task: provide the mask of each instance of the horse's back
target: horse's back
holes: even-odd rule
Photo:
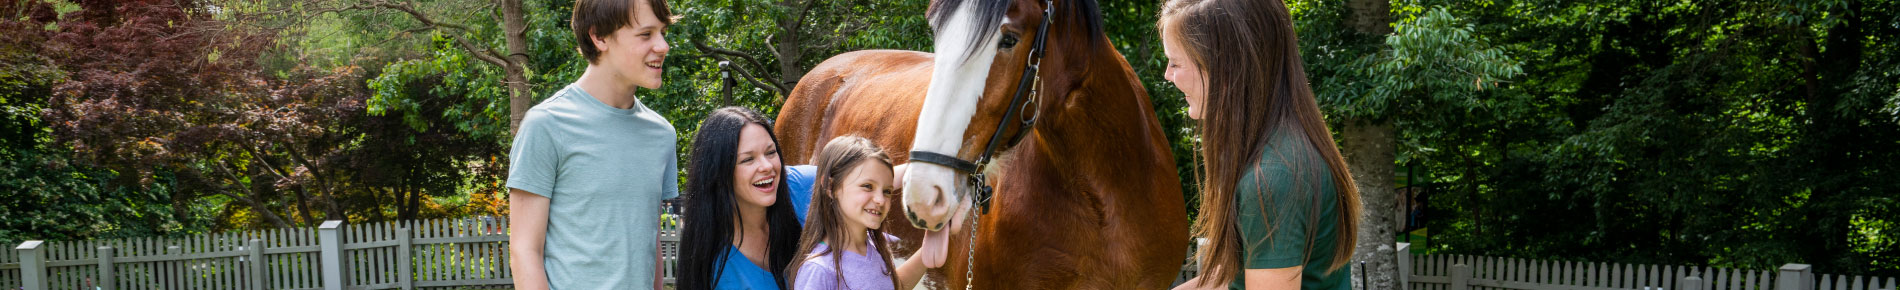
[[[902,160],[908,155],[901,149],[908,149],[931,75],[932,54],[913,51],[889,50],[865,50],[845,53],[830,58],[816,66],[803,77],[787,97],[776,121],[782,156],[790,164],[815,164],[812,159],[820,148],[834,136],[855,135],[871,139],[895,159]]]

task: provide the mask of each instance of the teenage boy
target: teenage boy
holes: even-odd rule
[[[636,88],[657,89],[661,84],[661,64],[669,48],[663,33],[673,19],[664,0],[582,0],[575,2],[571,25],[588,66],[580,78],[529,110],[515,135],[510,154],[509,189],[512,264],[516,289],[624,289],[659,288],[657,234],[661,200],[678,197],[676,133],[669,121],[643,105],[635,95]]]

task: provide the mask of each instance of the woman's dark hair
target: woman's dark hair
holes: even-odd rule
[[[1158,25],[1162,33],[1178,38],[1191,62],[1201,68],[1206,93],[1201,124],[1207,173],[1202,188],[1200,208],[1202,212],[1193,229],[1196,236],[1210,238],[1210,244],[1200,252],[1199,259],[1211,269],[1202,273],[1202,284],[1230,281],[1241,272],[1241,237],[1237,225],[1237,187],[1250,168],[1261,162],[1284,162],[1295,172],[1292,188],[1319,193],[1324,180],[1313,180],[1329,177],[1337,189],[1336,204],[1315,204],[1307,219],[1306,255],[1331,255],[1333,262],[1327,272],[1339,270],[1352,258],[1361,208],[1357,188],[1320,111],[1305,74],[1288,8],[1280,0],[1169,0],[1163,6]],[[1279,142],[1296,142],[1293,150],[1264,157],[1275,136],[1288,136]],[[1317,222],[1336,222],[1336,237],[1314,237]],[[1318,207],[1335,207],[1338,220],[1320,221]],[[1263,204],[1276,204],[1264,183],[1255,185]],[[1333,253],[1313,253],[1313,245],[1320,240],[1333,243]],[[1264,217],[1282,216],[1275,213],[1260,213]],[[1301,160],[1319,160],[1324,162],[1297,162]],[[1243,248],[1258,248],[1251,242]],[[1268,234],[1278,230],[1269,225]]]
[[[751,263],[743,258],[732,258],[724,256],[735,238],[734,223],[741,220],[733,186],[733,174],[741,130],[751,124],[761,125],[771,137],[773,125],[756,111],[740,107],[724,107],[714,111],[703,121],[694,137],[691,151],[680,245],[680,258],[677,270],[677,290],[711,290],[727,263]],[[771,272],[781,289],[787,289],[786,274],[782,272],[794,257],[799,235],[802,230],[792,205],[788,188],[781,185],[776,190],[777,202],[766,208],[766,221],[768,225],[767,256],[770,264],[763,268]],[[779,176],[785,176],[781,166]],[[774,135],[772,142],[778,144]]]
[[[892,160],[870,140],[856,136],[848,135],[835,138],[825,145],[814,160],[818,162],[817,174],[811,198],[812,204],[808,210],[807,229],[802,236],[798,249],[799,256],[784,272],[796,276],[799,267],[807,260],[829,254],[833,265],[842,269],[842,255],[838,255],[849,245],[839,245],[849,235],[865,236],[876,251],[875,256],[881,258],[885,267],[884,272],[894,287],[898,287],[889,244],[883,231],[879,229],[869,229],[865,232],[852,233],[843,231],[841,225],[846,219],[836,192],[844,185],[842,179],[859,165],[865,162],[876,162],[888,169],[893,166]],[[828,242],[833,245],[824,252],[804,255],[813,251],[819,244]],[[834,271],[834,278],[840,287],[849,287],[844,281],[842,271]]]

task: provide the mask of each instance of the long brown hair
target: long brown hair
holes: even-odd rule
[[[1280,152],[1284,162],[1299,160],[1298,155],[1317,156],[1325,162],[1285,162],[1293,172],[1317,172],[1325,165],[1337,190],[1337,233],[1334,237],[1333,262],[1327,272],[1339,270],[1352,258],[1360,209],[1359,196],[1348,169],[1329,131],[1306,79],[1289,12],[1280,0],[1172,0],[1163,5],[1159,22],[1162,33],[1176,36],[1191,61],[1202,70],[1206,91],[1201,125],[1206,169],[1200,199],[1201,214],[1194,227],[1195,236],[1210,238],[1210,244],[1199,251],[1198,258],[1203,262],[1202,283],[1231,280],[1241,272],[1240,235],[1237,225],[1236,188],[1247,170],[1260,161],[1271,142],[1303,142],[1311,152]],[[1307,220],[1306,255],[1311,256],[1314,243],[1323,239],[1313,236],[1319,220],[1315,209]],[[1319,188],[1320,183],[1295,176],[1295,188]],[[1257,184],[1263,202],[1274,203],[1264,184]],[[1269,233],[1276,231],[1268,221]],[[1263,213],[1262,218],[1279,216]]]
[[[842,249],[848,235],[865,235],[873,245],[877,256],[882,259],[886,276],[890,277],[893,288],[898,285],[889,246],[882,229],[869,229],[865,232],[850,233],[843,230],[845,219],[836,193],[842,184],[841,180],[862,162],[880,162],[887,168],[893,166],[892,160],[870,140],[859,136],[847,135],[834,138],[823,147],[816,157],[818,165],[804,232],[801,237],[796,257],[783,273],[787,273],[787,286],[796,285],[797,269],[808,260],[827,255],[831,255],[832,263],[839,270],[834,273],[839,286],[849,288],[843,278]],[[818,245],[830,241],[832,246],[819,253],[811,253]]]

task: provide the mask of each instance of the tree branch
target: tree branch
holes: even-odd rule
[[[709,57],[723,61],[732,61],[727,57],[736,57],[744,60],[755,68],[763,68],[764,66],[757,58],[748,54],[742,52],[722,49],[706,45],[700,42],[693,42],[693,45],[700,50],[706,52],[702,57]],[[742,66],[734,65],[733,70],[756,86],[768,89],[782,96],[787,94],[791,89],[775,82],[759,82],[760,76],[756,76]]]
[[[248,204],[254,209],[258,211],[264,216],[266,220],[274,224],[280,228],[290,228],[290,225],[261,202],[255,199],[256,194],[247,187],[240,185],[226,185],[229,187],[235,187],[251,197],[235,194],[228,188],[219,191],[220,194],[239,200]],[[221,160],[212,164],[218,173],[221,173],[231,180],[233,184],[242,179],[236,176]]]
[[[260,163],[272,173],[281,179],[292,180],[291,174],[279,168],[269,160],[268,156],[261,154],[261,150],[255,149],[248,146],[236,146],[242,149],[247,153],[255,157],[255,160]]]
[[[737,51],[723,49],[706,45],[702,42],[693,42],[694,47],[699,50],[707,52],[706,56],[719,55],[736,56],[746,61],[746,63],[755,67],[765,67],[762,62],[755,57],[746,53]]]
[[[805,2],[800,6],[802,6],[794,24],[802,28],[806,22],[805,22],[811,13],[810,12],[814,6],[818,6],[825,5],[819,0],[810,0]],[[797,33],[798,29],[791,27],[784,27],[790,32]]]
[[[507,61],[503,58],[499,52],[487,47],[480,47],[457,35],[450,34],[449,36],[462,48],[469,51],[471,55],[475,56],[477,59],[505,68],[509,66]]]
[[[787,89],[773,83],[762,81],[762,77],[754,75],[744,68],[740,66],[731,66],[731,69],[741,78],[755,86],[766,89],[781,97],[787,94]],[[709,56],[722,61],[730,61],[723,57],[716,55],[709,55]]]
[[[417,32],[424,30],[452,29],[461,32],[470,32],[474,30],[467,26],[441,22],[423,13],[407,3],[400,3],[383,0],[375,0],[364,3],[353,4],[340,7],[325,8],[316,10],[314,14],[319,14],[358,10],[395,10],[407,14],[413,19],[423,24],[424,27],[405,30],[405,32]],[[444,33],[458,45],[478,59],[488,63],[506,68],[509,64],[500,53],[491,48],[474,44],[458,34],[452,33]]]
[[[743,80],[756,87],[778,94],[782,97],[787,92],[783,87],[772,85],[768,80],[764,79],[760,76],[753,75],[750,71],[739,65],[734,65],[729,67],[737,74],[735,78]],[[694,55],[680,54],[679,56],[687,58],[709,58],[718,61],[732,61],[730,59],[720,55],[710,54]]]
[[[285,146],[291,161],[294,162],[307,169],[313,181],[319,184],[321,190],[320,197],[325,199],[326,209],[326,216],[330,218],[337,218],[345,216],[337,203],[336,190],[336,186],[327,179],[318,164],[309,160],[304,154],[293,146]]]
[[[463,25],[448,23],[443,23],[429,17],[406,3],[398,3],[381,0],[370,1],[370,6],[396,10],[408,14],[414,19],[422,23],[427,26],[449,28],[464,31],[472,31],[469,27]],[[361,5],[354,5],[351,7],[357,7]]]

